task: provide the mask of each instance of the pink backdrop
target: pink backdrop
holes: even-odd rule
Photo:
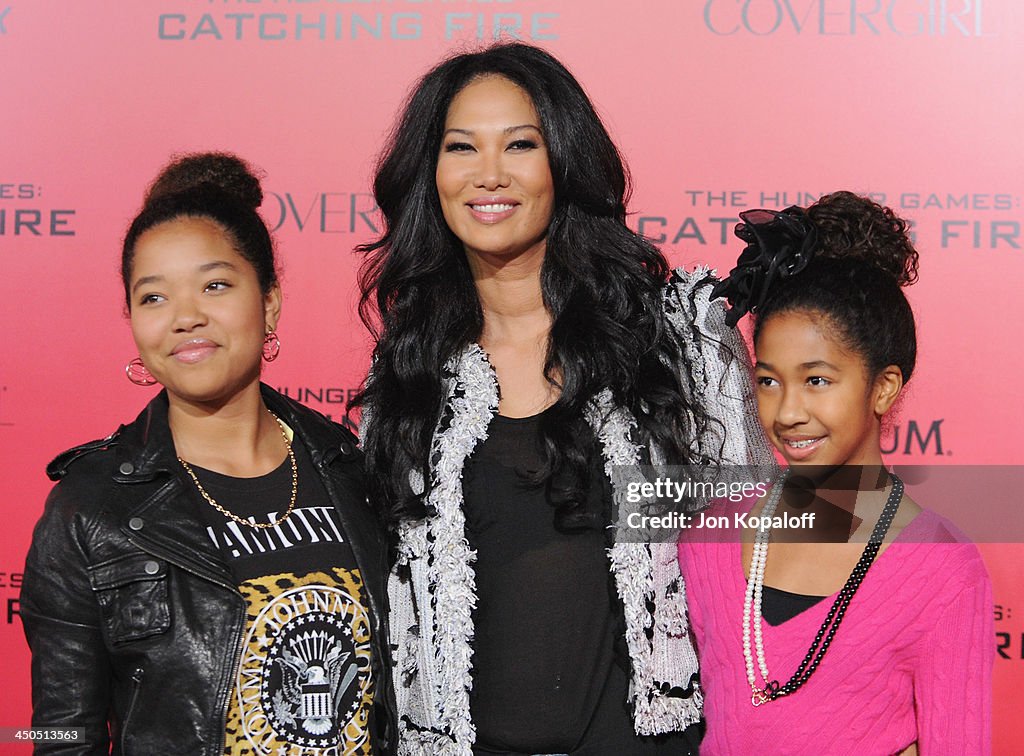
[[[0,0],[0,324],[0,428],[5,536],[0,547],[1,652],[0,726],[29,724],[28,655],[16,611],[24,554],[49,485],[42,468],[60,449],[103,435],[134,415],[152,392],[128,385],[122,367],[135,353],[123,316],[117,268],[120,236],[140,203],[142,189],[172,152],[215,148],[236,151],[266,171],[264,213],[274,226],[285,266],[282,358],[267,371],[267,381],[336,418],[366,370],[368,345],[354,312],[354,245],[371,237],[377,221],[368,188],[374,158],[409,85],[446,52],[512,33],[543,45],[566,62],[588,89],[632,168],[636,189],[631,207],[635,226],[662,243],[677,264],[705,262],[726,270],[739,250],[730,228],[742,208],[805,203],[837,187],[871,193],[914,221],[922,260],[921,282],[909,291],[920,320],[920,367],[899,420],[892,461],[966,465],[1021,464],[1024,405],[1016,394],[1024,360],[1014,337],[1024,321],[1018,291],[1023,273],[1020,71],[1024,14],[1017,0],[607,0],[149,0],[145,2]],[[1024,680],[1024,592],[1018,579],[1020,528],[1012,545],[983,547],[995,582],[1000,655],[996,662],[996,753],[1017,753],[1024,729],[1017,712]]]

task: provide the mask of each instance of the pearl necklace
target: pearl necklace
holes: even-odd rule
[[[893,520],[904,492],[904,485],[896,475],[890,473],[892,488],[879,519],[875,525],[863,553],[837,597],[816,635],[805,657],[790,680],[783,685],[770,677],[765,658],[762,628],[762,597],[766,560],[771,531],[771,519],[781,498],[789,470],[785,470],[781,475],[769,495],[762,512],[762,520],[755,537],[744,601],[742,639],[747,678],[752,691],[751,703],[757,706],[793,693],[809,679],[822,660],[856,591],[874,560]],[[765,685],[758,686],[755,674],[754,656],[751,652],[751,634],[756,655],[757,668]]]

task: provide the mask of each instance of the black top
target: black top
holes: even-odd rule
[[[208,537],[221,553],[239,583],[259,576],[292,571],[322,564],[343,566],[348,569],[355,568],[354,557],[343,532],[339,516],[315,470],[305,447],[295,440],[293,446],[298,472],[296,503],[292,513],[276,527],[256,529],[235,523],[206,502],[201,500],[201,510],[206,520]],[[243,519],[251,518],[257,523],[273,522],[287,511],[292,488],[291,461],[286,457],[279,467],[265,475],[249,478],[241,478],[225,475],[196,466],[191,466],[205,490],[215,501]],[[195,486],[189,478],[186,486],[191,490]]]
[[[621,611],[610,570],[605,531],[595,528],[566,533],[555,528],[555,509],[544,486],[530,483],[527,474],[540,468],[540,416],[517,419],[496,416],[465,468],[463,485],[468,538],[477,555],[475,570],[478,601],[474,617],[473,687],[470,698],[471,716],[477,730],[475,754],[510,753],[641,754],[664,746],[665,752],[686,753],[676,738],[642,739],[635,736],[627,700],[629,659],[624,647]],[[600,454],[589,428],[581,422],[580,431],[591,438],[591,470],[587,509],[601,512],[612,498]]]
[[[201,505],[211,543],[218,547],[231,569],[248,609],[242,656],[235,677],[226,719],[224,754],[246,753],[255,741],[269,752],[304,752],[304,747],[356,754],[371,753],[368,725],[373,699],[371,632],[362,577],[337,512],[304,446],[296,438],[292,443],[298,473],[295,508],[275,527],[254,528],[227,517],[204,500]],[[258,523],[273,523],[286,512],[292,491],[292,466],[289,458],[268,474],[251,478],[236,478],[193,466],[194,471],[206,492],[221,506],[241,518]]]
[[[800,594],[788,592],[765,585],[762,588],[762,616],[769,625],[777,626],[803,612],[822,601],[825,597]]]

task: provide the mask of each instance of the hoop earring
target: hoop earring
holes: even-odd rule
[[[275,361],[279,355],[281,343],[279,338],[275,331],[271,329],[265,337],[262,348],[262,357],[267,363]]]
[[[128,380],[134,384],[140,386],[150,386],[157,383],[155,377],[151,374],[142,361],[140,357],[136,357],[125,366],[125,370]]]

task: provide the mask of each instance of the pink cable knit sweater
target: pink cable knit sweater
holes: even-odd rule
[[[746,675],[742,645],[742,609],[746,584],[739,543],[702,543],[684,539],[679,545],[679,561],[686,583],[690,617],[700,660],[707,730],[700,754],[787,754],[855,754],[866,756],[897,753],[916,741],[921,755],[991,753],[991,677],[994,654],[994,627],[991,583],[976,546],[960,541],[947,520],[926,510],[916,517],[876,560],[856,594],[823,661],[808,682],[794,694],[754,708]],[[833,602],[834,595],[780,625],[762,624],[766,660],[772,676],[784,683],[797,668]]]

